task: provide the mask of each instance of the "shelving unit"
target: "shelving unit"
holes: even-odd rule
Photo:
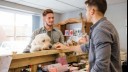
[[[85,21],[87,20],[83,18],[82,13],[80,13],[80,19],[74,18],[70,18],[64,21],[59,22],[58,24],[55,24],[55,28],[56,27],[62,31],[63,35],[65,34],[65,30],[67,30],[66,26],[70,24],[74,24],[78,23],[82,25],[81,29],[83,34],[86,33],[89,35],[90,31],[90,27],[92,26],[92,23],[89,23]],[[68,36],[64,36],[66,42],[67,39],[65,38],[70,36]]]

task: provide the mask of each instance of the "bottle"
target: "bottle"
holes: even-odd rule
[[[42,67],[42,65],[40,63],[37,68],[37,72],[43,72]]]
[[[31,72],[31,65],[28,65],[26,68],[27,72]]]
[[[29,64],[28,66],[24,66],[26,67],[20,70],[22,71],[19,72],[31,72],[31,68]]]
[[[43,72],[48,72],[48,70],[47,66],[43,66],[42,69]]]

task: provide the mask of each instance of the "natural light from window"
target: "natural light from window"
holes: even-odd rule
[[[18,13],[14,12],[14,13],[12,12],[0,11],[0,26],[3,28],[6,35],[6,41],[2,42],[0,48],[1,49],[3,49],[2,52],[6,53],[7,52],[9,51],[11,53],[14,51],[16,51],[20,53],[21,53],[28,43],[29,43],[30,37],[32,33],[32,16],[31,14],[23,13]],[[1,50],[0,51],[1,54]],[[6,51],[3,51],[4,50]]]

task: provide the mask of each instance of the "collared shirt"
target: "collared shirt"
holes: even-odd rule
[[[90,68],[90,72],[122,72],[120,57],[120,50],[119,39],[117,31],[113,25],[104,17],[91,27],[90,35],[90,39],[89,44],[85,45],[82,45],[81,48],[83,52],[89,52],[89,60]]]
[[[63,43],[64,43],[64,38],[62,32],[60,30],[53,28],[53,30],[52,31],[48,31],[43,27],[39,29],[37,29],[37,30],[33,32],[30,43],[29,44],[24,51],[25,52],[29,52],[30,50],[32,41],[34,40],[36,35],[44,33],[47,33],[48,35],[51,39],[51,44],[54,44],[58,42]]]

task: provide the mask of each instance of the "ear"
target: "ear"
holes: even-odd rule
[[[95,9],[93,7],[91,10],[91,15],[94,15],[95,13]]]

